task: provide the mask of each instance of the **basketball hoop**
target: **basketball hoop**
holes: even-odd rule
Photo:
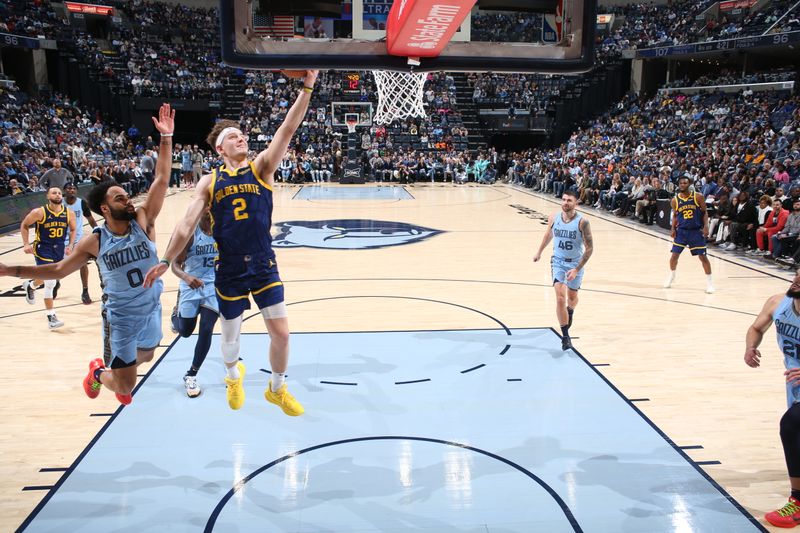
[[[347,118],[346,120],[346,124],[348,131],[349,134],[352,134],[356,132],[356,128],[358,124],[358,120],[356,119]]]
[[[426,117],[423,100],[424,95],[423,88],[426,77],[426,73],[388,71],[382,70],[372,70],[378,89],[378,101],[377,110],[373,120],[377,124],[386,125],[397,119],[402,119],[410,117]]]

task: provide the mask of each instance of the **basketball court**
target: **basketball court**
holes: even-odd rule
[[[691,257],[682,257],[674,289],[661,289],[670,247],[666,235],[588,210],[595,241],[573,327],[575,352],[561,352],[548,263],[530,260],[541,239],[546,215],[561,207],[552,199],[508,186],[325,186],[277,186],[274,231],[292,330],[289,386],[307,410],[304,416],[290,419],[263,399],[268,367],[264,323],[257,317],[245,321],[242,356],[247,367],[245,407],[235,413],[226,406],[217,337],[198,379],[205,392],[196,400],[185,397],[181,378],[190,360],[195,338],[176,339],[165,322],[159,361],[143,366],[132,406],[122,408],[106,390],[97,400],[87,400],[80,385],[87,363],[101,351],[99,305],[81,306],[78,275],[65,279],[56,309],[66,326],[50,333],[40,306],[27,306],[14,278],[3,278],[3,358],[2,528],[31,531],[106,530],[246,531],[256,528],[283,531],[759,531],[762,514],[786,497],[787,483],[777,425],[785,406],[782,362],[770,333],[765,339],[763,368],[752,370],[742,362],[744,333],[768,295],[786,290],[791,273],[734,255],[711,250],[717,294],[705,295],[701,265]],[[161,251],[192,192],[171,193],[157,227]],[[18,234],[0,237],[4,263],[30,262],[20,249]],[[167,311],[174,303],[177,280],[167,275],[162,303]],[[97,300],[99,288],[93,271],[90,291]]]

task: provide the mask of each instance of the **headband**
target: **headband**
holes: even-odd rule
[[[229,133],[234,132],[241,132],[238,128],[232,127],[228,127],[224,129],[223,129],[218,136],[215,143],[215,147],[216,147],[220,146],[223,140]]]

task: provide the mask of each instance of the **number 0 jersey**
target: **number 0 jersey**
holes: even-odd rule
[[[568,223],[564,222],[561,213],[558,213],[554,221],[552,229],[553,235],[553,258],[572,261],[579,259],[583,254],[583,239],[580,224],[582,217],[579,213]]]
[[[158,309],[160,296],[163,288],[163,282],[159,278],[150,289],[142,286],[146,272],[158,263],[156,246],[135,220],[131,220],[129,230],[125,235],[117,235],[108,230],[105,225],[96,228],[92,231],[100,236],[99,251],[96,263],[99,269],[103,291],[103,304],[105,309],[111,312],[110,321],[113,317],[136,316],[146,316]]]
[[[213,237],[217,244],[220,261],[224,261],[226,256],[262,255],[273,256],[270,231],[273,206],[272,188],[257,175],[253,161],[247,165],[237,170],[232,170],[222,167],[214,171],[210,188],[211,197],[210,204]]]

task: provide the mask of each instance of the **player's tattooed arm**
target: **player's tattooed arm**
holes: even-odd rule
[[[581,230],[584,242],[584,252],[576,268],[579,272],[585,265],[587,263],[593,252],[593,236],[591,230],[589,221],[582,217],[581,223],[582,227]]]

